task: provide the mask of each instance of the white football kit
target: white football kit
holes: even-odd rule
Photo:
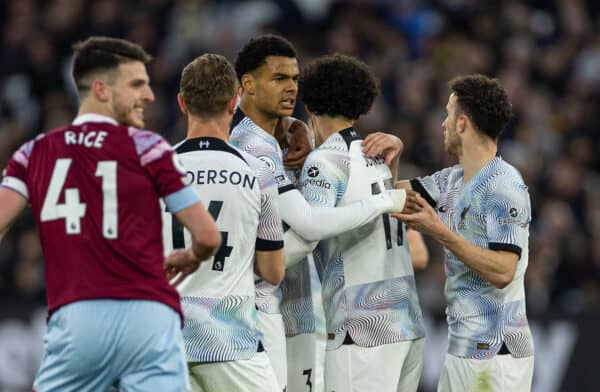
[[[447,278],[445,289],[449,338],[448,354],[438,387],[438,391],[470,391],[482,382],[481,375],[486,374],[486,382],[492,390],[528,391],[531,387],[533,372],[533,341],[526,314],[524,280],[525,273],[528,263],[528,237],[531,212],[529,195],[520,173],[500,157],[495,157],[468,182],[464,184],[463,169],[458,165],[444,169],[429,176],[412,180],[411,184],[437,211],[439,217],[450,229],[478,247],[515,253],[520,257],[512,283],[502,289],[497,288],[472,270],[451,252],[445,249],[445,267]]]
[[[320,242],[314,253],[315,260],[322,282],[323,306],[325,310],[327,334],[327,347],[325,371],[325,391],[416,391],[422,366],[424,327],[416,290],[413,269],[404,226],[384,213],[363,226]],[[354,129],[350,128],[332,135],[307,157],[299,184],[307,201],[316,206],[343,206],[371,195],[381,193],[392,187],[392,175],[382,158],[370,159],[363,156],[360,137]]]
[[[192,384],[195,390],[204,392],[231,390],[257,391],[281,391],[274,372],[262,348],[262,337],[256,325],[256,315],[254,277],[254,262],[255,250],[266,251],[283,249],[283,233],[273,178],[262,162],[250,155],[236,149],[221,139],[206,137],[187,139],[176,147],[177,157],[186,171],[185,182],[198,190],[202,200],[216,222],[222,236],[222,244],[214,256],[201,264],[198,270],[184,281],[179,287],[185,320],[183,330],[184,340]],[[164,227],[165,251],[189,246],[191,241],[189,232],[170,213],[164,213]]]
[[[283,166],[282,151],[275,138],[264,131],[238,108],[232,123],[231,143],[240,149],[256,157],[267,164],[273,175],[278,186],[280,210],[283,221],[297,234],[308,241],[315,241],[330,237],[363,225],[375,218],[383,211],[390,207],[392,202],[387,195],[368,196],[342,208],[312,208],[288,177]],[[302,257],[300,261],[292,267],[298,275],[303,275],[303,285],[296,285],[300,292],[292,292],[286,289],[287,300],[283,300],[286,319],[282,318],[280,305],[282,294],[280,289],[259,280],[256,286],[259,323],[267,329],[263,330],[265,347],[284,390],[290,373],[287,369],[285,329],[288,329],[288,337],[306,333],[313,334],[315,329],[314,310],[312,303],[312,290],[309,277],[304,275],[308,271],[306,258]],[[308,379],[306,374],[299,378],[303,392],[306,388]],[[304,360],[299,368],[291,370],[293,375],[311,368],[305,368]],[[308,358],[314,358],[314,368],[320,366],[318,353]],[[315,346],[314,353],[319,352],[319,347]],[[334,222],[334,224],[323,224],[323,222]],[[267,331],[281,331],[276,334]],[[293,386],[290,392],[298,390]],[[307,354],[304,349],[301,355]],[[317,344],[316,339],[311,340]]]

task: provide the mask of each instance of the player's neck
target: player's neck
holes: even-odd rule
[[[459,158],[459,162],[463,169],[463,178],[465,184],[472,179],[480,170],[496,157],[497,151],[497,144],[490,140],[489,141],[465,143],[461,156]]]
[[[245,100],[243,96],[240,102],[240,107],[243,113],[253,121],[257,125],[266,132],[274,137],[277,124],[278,124],[279,118],[275,117],[260,110],[259,110],[251,99],[246,99]]]
[[[319,136],[319,145],[325,141],[330,136],[335,133],[351,127],[353,126],[355,121],[339,116],[334,117],[328,116],[315,116],[315,125],[316,131]]]
[[[203,137],[213,137],[229,142],[229,125],[231,121],[231,116],[220,116],[207,119],[201,119],[194,116],[188,115],[187,139]]]
[[[109,117],[115,120],[115,115],[109,108],[94,101],[90,99],[84,99],[81,103],[78,112],[77,117],[86,114],[97,114]]]

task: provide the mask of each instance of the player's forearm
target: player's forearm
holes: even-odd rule
[[[514,255],[503,252],[480,248],[466,240],[447,228],[433,237],[485,280],[488,281],[498,288],[503,288],[511,282],[514,276],[516,267],[516,263],[510,260]]]
[[[428,264],[429,258],[429,253],[426,245],[423,238],[422,234],[417,231],[413,230],[406,230],[407,238],[409,245],[410,253],[412,261],[413,267],[416,270],[421,270],[426,268]]]

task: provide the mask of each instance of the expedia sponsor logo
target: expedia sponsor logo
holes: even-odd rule
[[[317,177],[319,174],[319,170],[317,167],[313,166],[307,170],[307,175],[312,178]]]
[[[315,179],[311,178],[304,180],[299,186],[303,187],[307,185],[312,185],[321,187],[326,189],[330,189],[331,188],[331,184],[325,180],[321,178],[322,179]]]

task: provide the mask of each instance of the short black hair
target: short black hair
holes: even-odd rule
[[[342,116],[346,118],[356,120],[361,115],[369,111],[378,93],[377,81],[373,73],[365,63],[353,57],[340,54],[321,56],[308,64],[300,74],[299,83],[299,94],[309,111],[317,115]]]
[[[486,135],[494,140],[498,140],[505,126],[508,122],[512,114],[511,103],[507,93],[498,79],[490,78],[484,75],[477,74],[456,77],[449,82],[449,87],[457,98],[457,109],[463,112],[469,117],[476,127],[478,131]]]
[[[152,58],[141,46],[123,39],[108,37],[94,36],[73,45],[74,56],[73,61],[73,78],[80,93],[90,89],[89,82],[85,80],[87,76],[95,72],[109,72],[117,68],[120,64],[135,61],[139,61],[147,64]]]
[[[235,60],[235,68],[238,79],[240,82],[243,75],[253,71],[260,67],[265,61],[268,56],[279,56],[293,58],[297,57],[295,48],[290,42],[281,36],[268,34],[250,39],[238,53]]]

